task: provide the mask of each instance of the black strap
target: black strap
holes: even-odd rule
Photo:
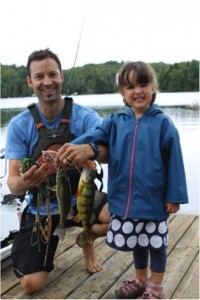
[[[28,209],[30,205],[29,203],[24,209],[21,216],[20,229],[20,231],[24,230],[26,226],[26,217]]]
[[[70,120],[71,113],[72,109],[73,98],[69,97],[65,97],[64,100],[65,101],[63,111],[63,118],[61,119],[65,119]],[[36,108],[36,103],[32,103],[26,107],[29,109],[36,124],[36,125],[41,124],[44,126],[42,122],[39,114]]]

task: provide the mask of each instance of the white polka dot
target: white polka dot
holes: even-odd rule
[[[160,223],[158,227],[158,229],[159,233],[163,234],[167,232],[167,223],[168,222],[164,221]]]
[[[127,242],[127,246],[130,248],[134,248],[137,242],[137,237],[136,236],[132,236],[128,238],[126,244]]]
[[[123,247],[125,244],[125,238],[120,234],[116,234],[114,238],[114,241],[117,247]]]
[[[149,242],[148,238],[146,234],[140,234],[138,238],[138,244],[141,246],[146,247],[149,243]]]
[[[121,226],[121,222],[119,220],[115,219],[112,221],[111,227],[112,226],[113,231],[117,231]]]
[[[107,239],[108,243],[112,243],[113,241],[113,235],[112,231],[108,231],[107,234]]]
[[[135,229],[136,233],[139,233],[142,229],[144,224],[145,223],[142,222],[138,223]]]
[[[150,240],[150,244],[155,248],[160,248],[162,245],[162,238],[160,236],[156,235],[155,235],[151,237]]]
[[[156,227],[155,223],[151,221],[147,223],[145,227],[146,231],[149,233],[153,233],[155,231]]]
[[[122,231],[127,234],[131,233],[133,229],[133,225],[130,221],[126,221],[123,225],[122,227]]]

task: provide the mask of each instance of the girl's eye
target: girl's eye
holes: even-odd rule
[[[126,89],[129,90],[130,89],[134,89],[134,86],[126,86]]]

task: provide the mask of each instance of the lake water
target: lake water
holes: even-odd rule
[[[182,106],[200,105],[200,96],[198,92],[192,93],[159,93],[157,96],[156,102],[163,110],[167,114],[171,117],[179,131],[182,148],[186,174],[189,198],[190,204],[182,205],[179,213],[199,214],[199,168],[200,152],[199,131],[200,125],[199,110],[193,110]],[[97,110],[100,115],[104,117],[114,112],[120,111],[124,108],[122,98],[119,94],[105,94],[103,95],[95,95],[73,96],[74,102],[91,107]],[[27,98],[16,98],[0,99],[1,115],[0,149],[4,148],[5,144],[7,127],[10,118],[20,112],[28,105],[33,102],[37,102],[36,97],[31,97]],[[107,190],[106,181],[107,183],[107,166],[103,164],[104,174],[104,190]],[[3,176],[5,167],[4,160],[0,159],[0,163],[1,171],[0,176]],[[4,189],[8,189],[5,186],[6,176],[0,179]]]

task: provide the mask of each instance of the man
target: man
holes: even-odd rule
[[[48,49],[33,52],[28,58],[27,67],[28,74],[27,78],[28,86],[32,88],[39,101],[36,105],[31,106],[15,117],[10,122],[7,133],[6,156],[9,161],[8,185],[12,193],[16,195],[22,195],[29,191],[27,201],[28,205],[26,210],[22,216],[20,232],[15,239],[13,244],[11,257],[13,262],[13,271],[20,280],[22,287],[27,294],[31,294],[41,289],[44,285],[49,273],[54,268],[53,259],[58,243],[59,239],[57,235],[52,235],[59,222],[59,216],[57,211],[58,203],[55,195],[50,197],[50,204],[44,194],[39,208],[38,195],[42,184],[46,183],[48,178],[56,178],[50,176],[50,166],[49,161],[31,165],[26,170],[22,164],[23,158],[32,158],[36,161],[41,161],[41,151],[52,147],[57,146],[54,150],[58,151],[58,147],[74,138],[79,136],[89,130],[94,129],[97,125],[101,124],[101,119],[95,111],[76,104],[69,99],[64,100],[61,95],[63,76],[60,60],[55,54]],[[91,232],[93,239],[106,234],[109,221],[109,215],[106,202],[100,209],[96,218],[96,224],[92,225]],[[86,265],[89,272],[93,273],[101,270],[102,267],[95,257],[94,246],[88,243],[82,245],[81,240],[81,234],[77,238],[77,244],[82,246]],[[73,169],[69,174],[70,185],[72,186],[72,206],[75,206],[75,194],[80,174]],[[90,146],[91,158],[95,158],[93,149]],[[36,232],[40,232],[40,237],[37,236]]]

